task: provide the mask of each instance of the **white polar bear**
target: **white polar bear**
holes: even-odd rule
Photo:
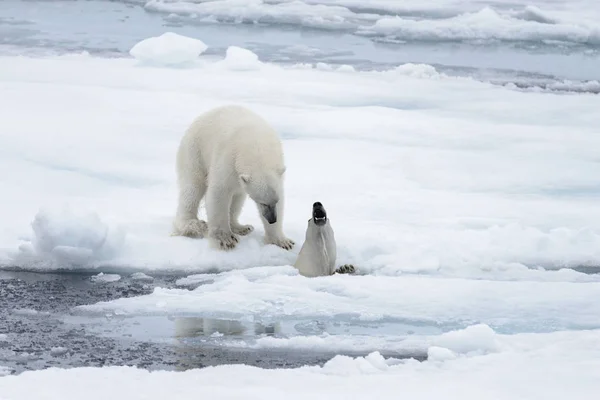
[[[216,108],[201,115],[190,126],[181,140],[176,159],[176,165],[179,189],[179,199],[174,225],[173,235],[204,238],[208,235],[212,243],[225,250],[234,248],[238,242],[238,235],[248,235],[254,228],[250,225],[239,224],[238,219],[247,195],[256,203],[265,229],[265,242],[289,250],[295,242],[285,237],[282,228],[284,205],[284,175],[286,168],[284,162],[282,145],[277,133],[264,119],[244,107],[230,105]],[[206,196],[207,222],[198,219],[199,201]]]
[[[294,266],[299,271],[300,275],[307,277],[313,277],[326,276],[336,274],[351,274],[356,272],[356,268],[350,264],[343,265],[336,269],[336,262],[337,252],[335,236],[331,225],[324,207],[319,201],[313,204],[312,216],[309,220],[304,242]]]

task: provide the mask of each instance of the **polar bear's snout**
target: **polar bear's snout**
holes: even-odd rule
[[[316,201],[313,205],[313,220],[316,225],[320,226],[324,225],[327,221],[327,215],[322,203]]]
[[[270,205],[264,204],[260,204],[260,211],[263,217],[266,219],[269,224],[273,224],[277,222],[277,213],[276,204]]]

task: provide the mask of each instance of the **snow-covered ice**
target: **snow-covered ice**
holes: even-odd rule
[[[195,61],[208,47],[205,43],[198,39],[187,37],[171,32],[166,32],[160,36],[144,39],[133,46],[129,53],[138,60],[146,64],[157,66],[169,66],[185,64],[189,64]]]
[[[176,395],[179,400],[197,399],[199,395],[211,393],[214,399],[234,398],[259,399],[270,397],[329,399],[362,398],[397,399],[399,394],[414,399],[430,399],[445,398],[450,395],[466,399],[514,400],[574,398],[584,400],[594,400],[600,387],[600,331],[582,331],[578,332],[559,332],[542,335],[518,335],[507,338],[504,347],[494,352],[466,354],[449,357],[451,350],[440,347],[432,347],[434,359],[421,363],[414,360],[385,359],[377,351],[358,359],[338,355],[321,367],[316,366],[293,369],[262,369],[241,365],[229,365],[177,372],[157,371],[151,372],[133,367],[118,367],[59,369],[55,368],[0,378],[0,394],[11,400],[29,400],[34,398],[47,400],[96,399],[127,397],[159,400]],[[32,386],[36,388],[35,395],[31,391]]]
[[[395,276],[406,272],[516,280],[596,280],[573,270],[543,271],[597,265],[600,259],[597,159],[600,98],[590,95],[562,96],[546,93],[529,93],[434,73],[432,67],[414,65],[385,71],[349,72],[287,68],[266,64],[262,70],[231,71],[208,59],[194,69],[139,68],[134,60],[71,55],[41,58],[4,57],[0,60],[1,152],[0,184],[6,205],[0,212],[4,228],[0,234],[2,264],[37,270],[87,268],[136,271],[177,270],[190,273],[293,264],[298,248],[290,252],[261,244],[262,229],[255,208],[248,204],[240,217],[258,228],[232,252],[212,251],[205,241],[169,236],[176,202],[174,156],[180,137],[193,118],[209,108],[227,103],[245,104],[260,113],[276,127],[283,138],[287,163],[285,231],[301,244],[312,202],[319,200],[327,206],[337,236],[339,263],[354,262],[363,273]]]

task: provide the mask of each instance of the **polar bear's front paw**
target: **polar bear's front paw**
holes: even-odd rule
[[[174,235],[187,237],[194,238],[204,238],[206,235],[208,230],[206,222],[201,220],[195,219],[184,221],[179,221],[175,223]]]
[[[349,264],[345,264],[336,269],[335,273],[340,274],[352,274],[356,272],[356,268],[353,265]]]
[[[281,237],[277,238],[267,238],[266,241],[267,244],[273,244],[286,250],[291,250],[295,244],[296,243],[292,240],[284,237]]]
[[[231,229],[234,234],[243,236],[247,235],[252,232],[254,229],[253,225],[248,225],[232,224]]]
[[[239,240],[235,234],[231,232],[227,232],[222,230],[216,230],[211,232],[210,237],[218,247],[222,250],[230,250],[234,248],[237,244]]]

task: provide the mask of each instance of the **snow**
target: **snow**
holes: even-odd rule
[[[286,68],[264,63],[261,68],[241,71],[224,68],[223,60],[203,59],[191,69],[142,68],[132,59],[102,59],[84,55],[40,58],[6,57],[0,58],[0,105],[5,112],[0,122],[0,189],[8,206],[0,210],[0,264],[31,270],[81,269],[116,274],[159,271],[181,271],[191,274],[293,264],[304,235],[311,204],[318,199],[327,207],[338,242],[338,263],[353,262],[363,274],[385,276],[412,274],[497,280],[595,282],[599,278],[571,270],[600,263],[600,212],[598,208],[597,158],[600,97],[527,93],[437,73],[432,66],[410,65],[384,71],[362,72]],[[264,116],[282,135],[287,163],[285,233],[299,244],[290,252],[262,243],[263,230],[254,206],[247,204],[240,219],[256,228],[234,251],[225,253],[210,249],[206,241],[170,236],[177,195],[173,160],[180,136],[199,113],[226,103],[244,104]]]
[[[183,372],[149,371],[132,367],[117,367],[61,369],[53,368],[0,378],[0,394],[12,400],[28,400],[33,399],[30,388],[36,387],[36,396],[45,400],[98,399],[128,397],[160,400],[177,394],[178,400],[195,399],[205,390],[217,399],[233,398],[260,399],[271,397],[328,399],[359,398],[397,399],[399,391],[412,399],[434,399],[448,397],[448,393],[467,399],[485,398],[490,400],[527,399],[554,399],[575,398],[583,400],[593,400],[600,389],[600,331],[582,331],[578,332],[558,332],[540,335],[516,335],[503,338],[506,347],[489,354],[466,354],[449,357],[453,353],[442,347],[430,347],[434,359],[422,362],[384,358],[377,351],[363,357],[336,356],[323,365],[290,369],[263,369],[241,365],[227,365],[190,370]]]
[[[9,338],[8,340],[8,335],[6,334],[0,334],[0,342],[8,342]]]
[[[171,32],[167,32],[157,37],[153,37],[142,40],[133,46],[129,53],[140,62],[157,66],[171,66],[191,63],[197,60],[198,56],[207,50],[208,46],[201,40],[184,36]]]

